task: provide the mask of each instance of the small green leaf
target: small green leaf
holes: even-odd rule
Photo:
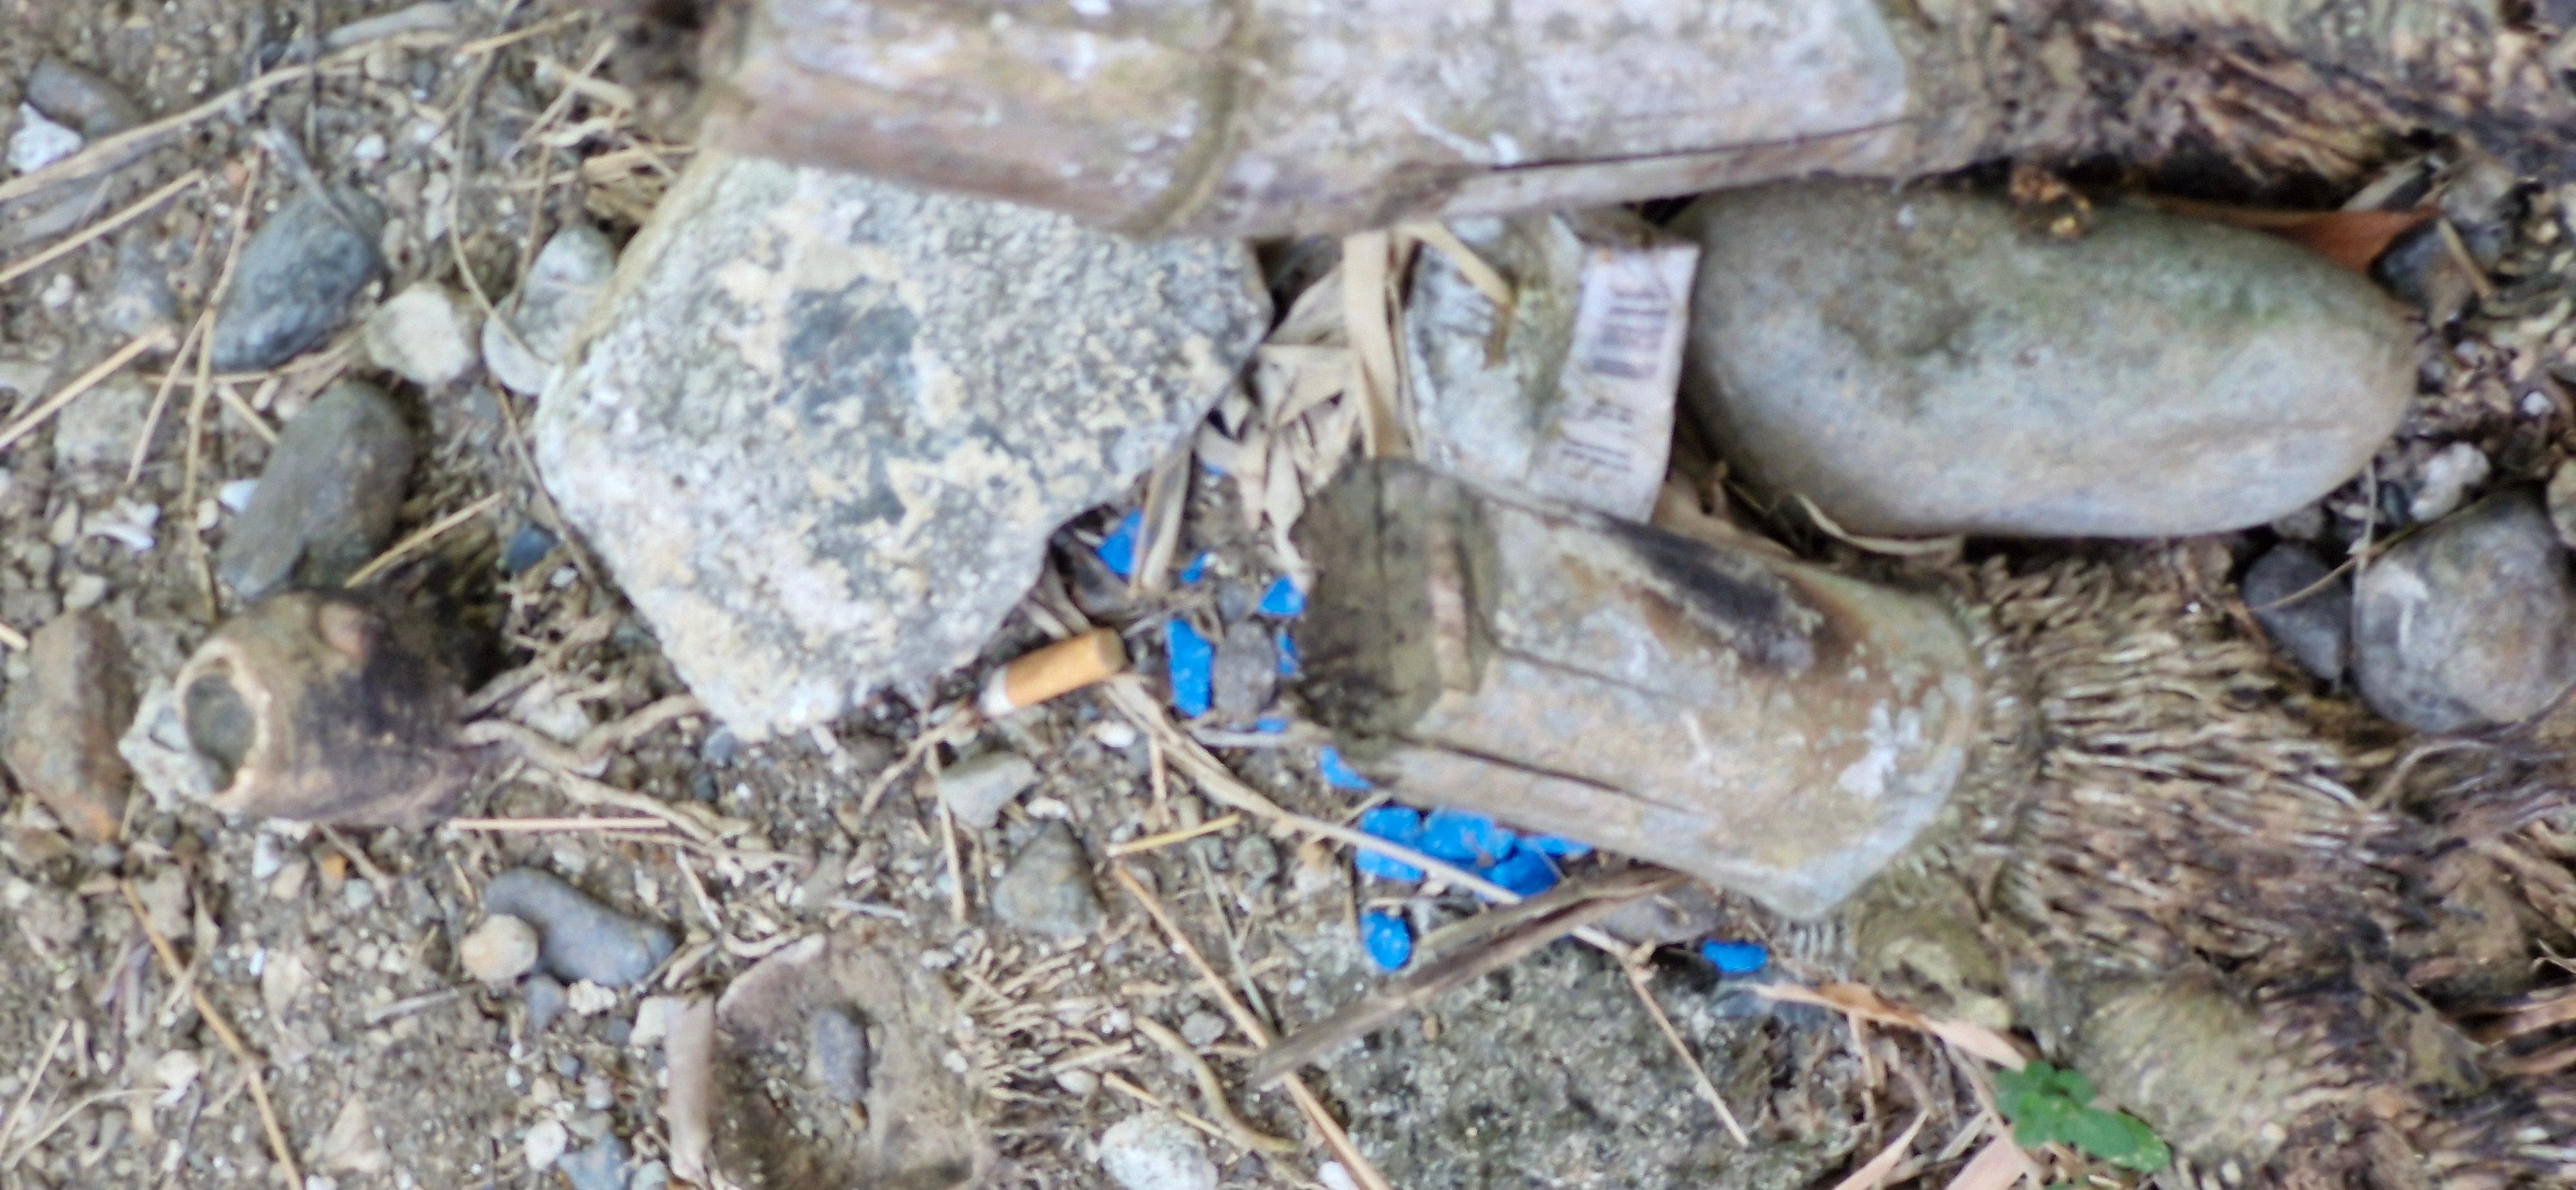
[[[2145,1122],[2129,1115],[2123,1114],[2116,1117],[2129,1126],[2133,1133],[2131,1149],[2123,1156],[2105,1157],[2114,1164],[2142,1173],[2154,1173],[2170,1165],[2172,1159],[2170,1149]]]
[[[2066,1122],[2065,1140],[2079,1149],[2101,1159],[2119,1164],[2136,1149],[2138,1142],[2125,1117],[2114,1113],[2086,1108],[2071,1113]]]
[[[2061,1069],[2055,1073],[2054,1084],[2058,1091],[2077,1105],[2088,1105],[2096,1098],[2096,1089],[2086,1076],[2074,1069]]]

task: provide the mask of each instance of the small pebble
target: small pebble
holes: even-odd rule
[[[487,886],[484,901],[487,912],[522,918],[536,929],[540,942],[540,960],[548,973],[567,981],[588,981],[606,988],[624,987],[644,977],[670,955],[676,943],[669,931],[657,925],[631,919],[604,906],[551,874],[528,867],[502,872]]]
[[[2549,481],[2545,493],[2547,509],[2554,531],[2562,545],[2576,549],[2576,458],[2559,464]]]
[[[2422,477],[2410,500],[2408,511],[2411,519],[2419,523],[2437,520],[2458,509],[2470,490],[2486,481],[2492,468],[2487,456],[2474,445],[2464,442],[2453,442],[2426,459],[2422,466]]]
[[[540,1171],[550,1168],[565,1154],[570,1142],[569,1130],[558,1120],[546,1119],[531,1127],[524,1137],[524,1151],[530,1169]]]
[[[1257,832],[1247,834],[1235,844],[1233,859],[1234,869],[1250,884],[1256,886],[1264,884],[1274,878],[1281,869],[1281,860],[1276,844],[1263,834]]]
[[[1057,1085],[1068,1092],[1080,1096],[1086,1096],[1097,1090],[1100,1084],[1099,1076],[1089,1071],[1078,1069],[1069,1069],[1059,1073],[1054,1077]]]
[[[610,1134],[581,1150],[562,1157],[555,1167],[571,1185],[572,1190],[625,1190],[627,1185],[629,1153],[625,1142]]]
[[[707,763],[720,766],[729,765],[738,758],[742,749],[740,738],[728,728],[719,727],[708,735],[700,748],[700,757]]]
[[[85,841],[115,840],[123,819],[129,771],[118,745],[137,708],[129,655],[122,635],[108,616],[71,605],[69,610],[32,632],[25,678],[9,683],[5,738],[0,738],[0,755],[19,788],[33,794],[64,825]]]
[[[627,1183],[627,1190],[664,1190],[670,1184],[671,1178],[668,1168],[664,1162],[654,1160],[639,1168]]]
[[[1229,627],[1216,648],[1211,674],[1211,705],[1221,719],[1234,724],[1253,720],[1272,702],[1279,679],[1277,650],[1268,627],[1246,620]]]
[[[578,1056],[570,1053],[558,1053],[554,1059],[551,1067],[557,1075],[567,1080],[578,1080],[583,1064]]]
[[[530,1037],[542,1035],[562,1014],[567,1007],[567,994],[563,984],[551,977],[541,973],[530,977],[522,986],[522,994],[527,1012],[527,1032]]]
[[[1134,726],[1122,720],[1103,720],[1093,726],[1090,733],[1093,739],[1103,747],[1115,751],[1124,751],[1138,742],[1139,734]]]
[[[1179,1031],[1184,1040],[1196,1047],[1205,1048],[1223,1037],[1228,1032],[1228,1025],[1225,1019],[1212,1012],[1202,1010],[1191,1014],[1183,1021]]]
[[[809,1014],[807,1030],[809,1077],[837,1102],[846,1105],[860,1104],[867,1095],[873,1061],[864,1025],[847,1009],[827,1006]]]
[[[1327,1161],[1317,1168],[1317,1180],[1328,1190],[1361,1190],[1356,1180],[1343,1165],[1336,1161]]]
[[[379,390],[362,382],[344,381],[331,386],[284,429],[242,514],[217,552],[217,573],[247,602],[289,584],[321,588],[337,586],[389,544],[415,457],[415,440],[399,409]]]
[[[374,903],[376,893],[372,883],[365,880],[350,880],[342,886],[341,893],[344,903],[351,911],[362,911]]]
[[[2361,575],[2354,594],[2353,667],[2364,702],[2391,720],[2429,732],[2465,731],[2521,721],[2552,706],[2576,681],[2576,581],[2539,494],[2517,488],[2492,495],[2392,547]]]
[[[2240,585],[2241,594],[2264,633],[2301,668],[2323,681],[2338,681],[2346,668],[2350,649],[2352,597],[2348,581],[2337,575],[2305,545],[2284,542],[2267,552],[2249,568]]]
[[[477,364],[481,316],[466,296],[438,282],[422,281],[407,287],[378,307],[365,325],[363,341],[370,358],[378,365],[424,387],[437,388],[460,380]]]
[[[1039,772],[1031,762],[1014,752],[996,750],[970,757],[942,770],[935,781],[942,801],[961,824],[980,830],[993,828],[1002,809],[1039,780]]]
[[[1106,1130],[1099,1140],[1100,1164],[1123,1190],[1215,1190],[1219,1183],[1219,1171],[1207,1155],[1199,1134],[1162,1112],[1151,1112],[1128,1117]]]
[[[34,173],[80,150],[85,142],[76,130],[53,122],[31,104],[21,103],[18,108],[19,126],[10,138],[7,151],[8,164],[16,174]]]
[[[992,891],[992,909],[1004,923],[1063,941],[1080,938],[1099,928],[1107,915],[1093,883],[1089,862],[1071,830],[1061,822],[1048,823],[1013,860]]]
[[[308,193],[290,201],[264,222],[240,252],[231,284],[218,311],[209,349],[213,369],[226,372],[259,371],[277,366],[321,342],[338,326],[361,291],[382,274],[384,265],[377,246],[382,219],[370,201],[345,192],[328,199]]]
[[[616,262],[616,249],[602,232],[583,223],[557,231],[540,250],[521,289],[500,304],[500,316],[484,322],[480,333],[483,361],[493,378],[512,391],[527,395],[538,395],[607,282]]]

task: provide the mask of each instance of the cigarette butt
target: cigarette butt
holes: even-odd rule
[[[979,698],[979,707],[987,717],[996,717],[1023,709],[1106,679],[1126,669],[1127,659],[1122,640],[1113,629],[1092,630],[1045,647],[1014,660],[992,675]]]

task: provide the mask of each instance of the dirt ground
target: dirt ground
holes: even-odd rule
[[[858,807],[945,705],[972,691],[980,666],[937,688],[896,691],[834,727],[751,748],[691,717],[624,746],[596,778],[714,822],[714,844],[673,831],[499,830],[492,820],[594,814],[521,765],[493,756],[448,827],[360,832],[284,830],[138,797],[120,844],[82,846],[21,797],[0,825],[0,1000],[0,1186],[274,1186],[281,1176],[261,1094],[305,1187],[558,1187],[523,1154],[532,1127],[562,1123],[575,1150],[612,1133],[643,1163],[669,1159],[664,1051],[632,1037],[644,997],[713,991],[800,937],[849,934],[934,971],[957,1008],[943,1035],[983,1099],[997,1186],[1103,1186],[1095,1139],[1147,1099],[1213,1121],[1193,1077],[1134,1026],[1226,1011],[1138,897],[1109,874],[1118,845],[1219,822],[1202,835],[1117,858],[1227,982],[1284,1025],[1320,1018],[1378,984],[1351,924],[1368,897],[1345,852],[1205,803],[1101,700],[1076,696],[983,733],[1039,763],[1044,779],[992,832],[950,831],[918,766],[901,768],[871,815]],[[541,0],[470,0],[454,34],[390,44],[187,125],[93,196],[103,214],[195,169],[205,178],[138,220],[0,289],[0,380],[10,416],[133,337],[119,306],[157,282],[184,323],[204,306],[245,217],[253,230],[288,189],[249,136],[262,123],[293,135],[327,175],[385,203],[389,286],[469,272],[486,297],[507,293],[546,232],[578,219],[627,237],[687,152],[620,107],[615,38],[576,7]],[[1751,1001],[1684,957],[1658,965],[1652,995],[1754,1142],[1736,1145],[1615,962],[1569,943],[1481,982],[1326,1065],[1315,1088],[1390,1182],[1410,1190],[1479,1187],[1829,1184],[1926,1110],[1955,1128],[1973,1092],[1929,1041]],[[349,332],[274,373],[218,379],[211,400],[178,383],[134,483],[91,484],[57,473],[48,433],[0,453],[0,624],[26,630],[91,597],[125,630],[142,674],[170,674],[224,613],[205,567],[230,518],[214,494],[261,468],[265,434],[334,376],[372,372]],[[543,683],[504,708],[522,721],[605,723],[683,689],[577,544],[506,580],[493,559],[529,525],[560,536],[517,433],[533,406],[480,380],[437,391],[395,388],[429,445],[402,521],[408,530],[496,493],[501,501],[438,546],[507,626],[506,666],[537,665]],[[2466,224],[2501,284],[2464,324],[2435,313],[2426,338],[2427,398],[2375,476],[2396,495],[2440,444],[2474,441],[2505,475],[2545,476],[2568,420],[2567,195],[2525,193],[2505,214]],[[314,34],[402,7],[393,0],[0,0],[0,113],[40,56],[55,54],[103,73],[152,115],[174,114],[310,53]],[[574,1006],[536,1032],[523,996],[474,985],[456,959],[487,880],[513,865],[538,865],[683,936],[678,959],[648,983]],[[1068,822],[1099,866],[1108,925],[1072,947],[1026,937],[989,916],[1000,863],[1052,820]],[[1195,495],[1192,546],[1214,554],[1208,579],[1116,609],[1128,625],[1258,590],[1274,571],[1218,484]],[[1336,1185],[1287,1096],[1275,1090],[1237,1096],[1250,1128],[1299,1141],[1286,1155],[1250,1151],[1217,1122],[1208,1145],[1232,1188]],[[1242,779],[1292,812],[1344,821],[1369,799],[1322,781],[1310,742],[1224,750]],[[175,988],[121,890],[136,885],[190,967]],[[1066,530],[1058,567],[1080,594],[1107,511]],[[198,990],[265,1061],[256,1085],[186,990]],[[1045,638],[1039,624],[1016,617],[987,655],[1007,659]],[[2368,524],[2376,487],[2325,501],[2338,525]],[[1414,904],[1424,922],[1467,916],[1478,902],[1453,891]],[[1729,904],[1714,919],[1736,936],[1769,937],[1771,925]],[[89,530],[153,517],[149,550]],[[1230,1062],[1253,1051],[1232,1026],[1206,1052]],[[1946,1178],[1972,1135],[1912,1172]],[[157,385],[166,354],[132,369]],[[793,1129],[755,1144],[815,1144]]]

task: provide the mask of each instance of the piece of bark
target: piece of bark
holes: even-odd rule
[[[130,771],[118,752],[118,739],[134,715],[136,703],[126,646],[115,624],[101,612],[89,610],[58,616],[31,635],[29,646],[29,677],[12,692],[5,757],[14,779],[79,837],[94,842],[114,840],[121,826]]]
[[[2551,64],[2551,36],[2506,22],[2483,0],[2405,0],[2347,14],[2318,0],[2047,6],[2027,0],[1692,0],[1456,6],[1413,0],[1134,0],[1116,5],[922,0],[736,0],[719,6],[700,47],[715,138],[732,147],[1052,207],[1131,231],[1251,234],[1358,228],[1406,218],[1607,204],[1810,174],[1915,177],[2002,156],[2155,158],[2179,149],[2206,151],[2254,171],[2350,175],[2413,130],[2463,134],[2520,165],[2563,175],[2576,134],[2576,100]]]
[[[1938,599],[1843,578],[1817,567],[1716,547],[1598,515],[1527,507],[1409,463],[1354,465],[1311,505],[1295,536],[1321,573],[1299,641],[1307,676],[1300,689],[1309,714],[1336,731],[1354,763],[1414,797],[1488,813],[1514,826],[1569,837],[1675,868],[1798,917],[1824,913],[1860,887],[1941,811],[1981,732],[1982,671],[1962,622]]]

